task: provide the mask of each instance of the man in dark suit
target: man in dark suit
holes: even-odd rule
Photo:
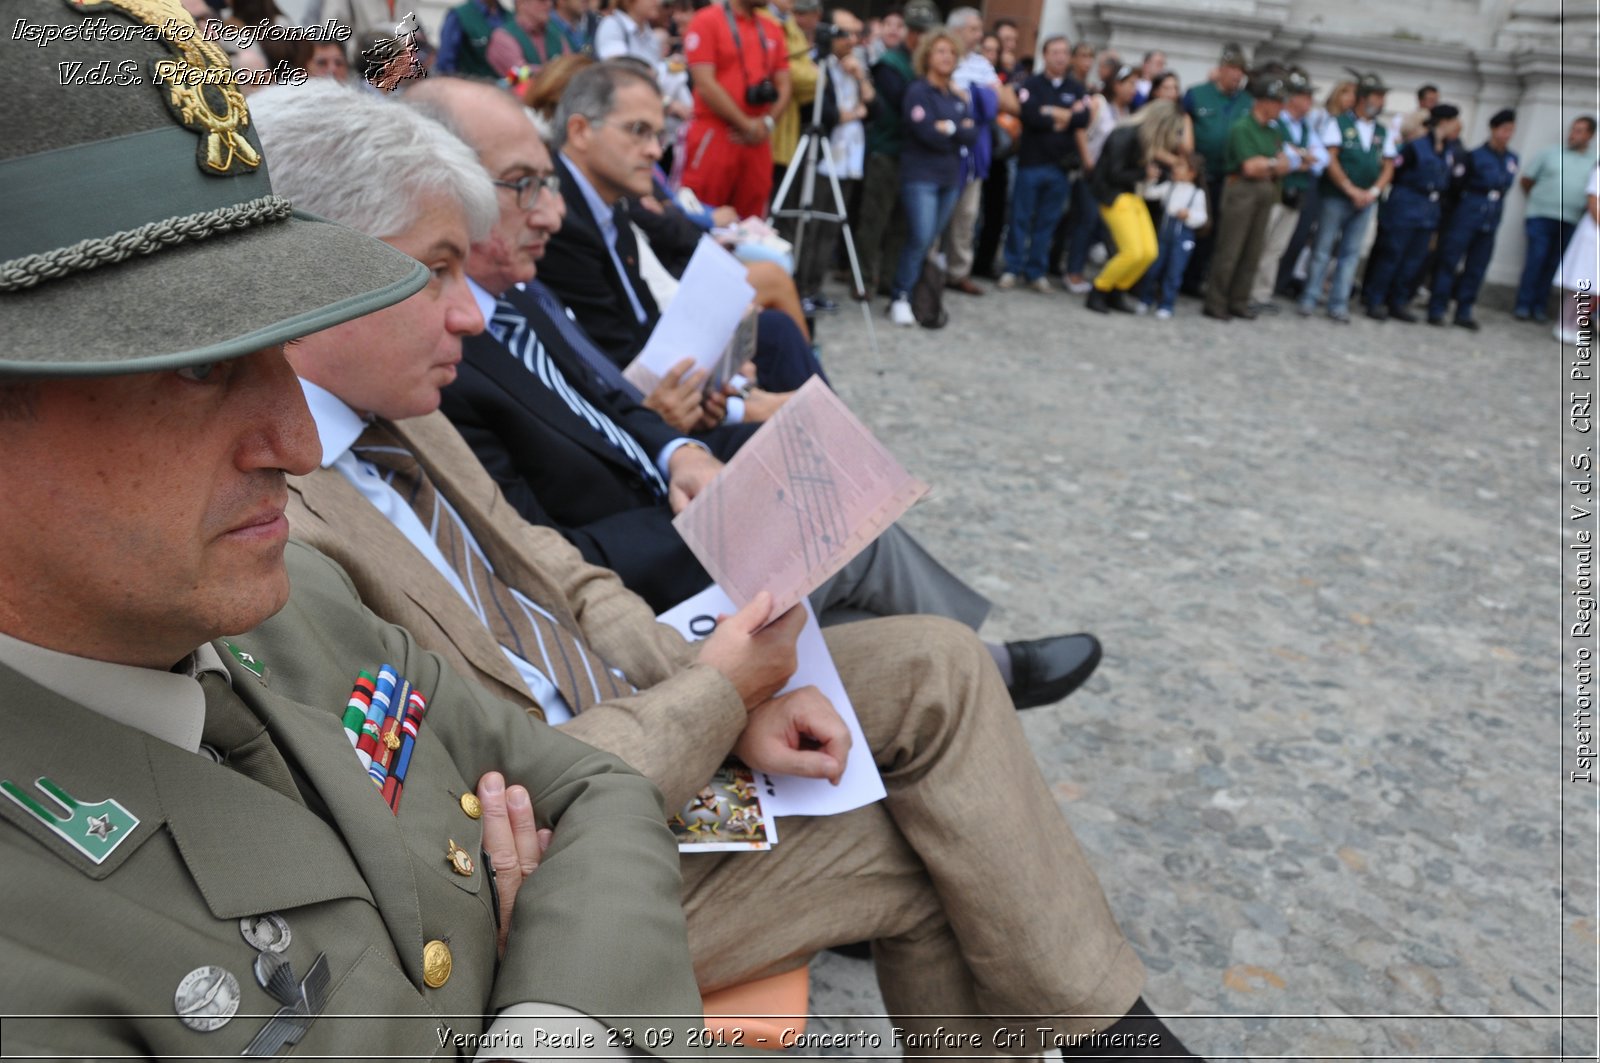
[[[488,239],[474,243],[466,268],[489,328],[465,341],[457,380],[445,390],[443,407],[514,506],[528,521],[558,529],[591,563],[610,568],[659,611],[701,591],[711,580],[671,525],[671,519],[721,466],[707,450],[667,429],[655,416],[599,380],[578,349],[589,342],[555,297],[542,287],[517,288],[532,280],[552,234],[562,226],[561,200],[538,190],[553,171],[548,152],[521,112],[504,94],[463,82],[437,78],[407,95],[478,151],[480,161],[501,186],[501,221]],[[920,613],[945,616],[977,629],[990,604],[942,567],[907,534],[894,526],[813,595],[813,605],[831,621]],[[1091,675],[1101,653],[1093,636],[1081,634],[988,646],[1019,708],[1047,704],[1064,697]],[[621,152],[632,135],[617,123],[663,121],[655,85],[623,69],[629,85],[616,91],[616,113],[598,123],[575,115],[582,136],[612,138]],[[515,188],[526,178],[534,198],[523,200]],[[608,76],[608,63],[574,78]],[[648,178],[648,151],[637,152]]]
[[[634,151],[617,152],[608,144],[587,137],[575,143],[564,136],[569,114],[610,110],[611,92],[585,93],[583,86],[609,85],[608,79],[593,78],[570,85],[555,119],[556,170],[569,214],[561,232],[552,237],[548,250],[547,284],[559,295],[593,339],[618,366],[625,366],[641,351],[662,315],[640,273],[637,241],[629,220],[629,203],[654,195],[653,168],[660,155],[659,126],[626,129]],[[794,390],[817,369],[809,343],[794,322],[781,312],[769,309],[761,314],[754,359],[763,387],[777,392]],[[642,79],[645,75],[618,61],[608,67]],[[683,261],[676,246],[664,259]]]

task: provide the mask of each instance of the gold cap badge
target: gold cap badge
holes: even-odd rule
[[[169,108],[183,126],[201,135],[196,158],[203,172],[224,176],[257,170],[262,157],[242,133],[249,124],[249,115],[243,95],[234,82],[228,56],[217,44],[204,38],[186,11],[174,0],[66,0],[70,7],[83,11],[107,7],[118,10],[136,22],[157,28],[162,41],[178,58],[155,61],[153,74]]]

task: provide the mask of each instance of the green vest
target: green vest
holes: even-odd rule
[[[1205,158],[1209,174],[1218,175],[1224,173],[1224,155],[1228,133],[1233,125],[1251,106],[1251,96],[1242,89],[1230,96],[1224,94],[1211,82],[1207,81],[1189,90],[1187,96],[1188,110],[1193,120],[1196,148]]]
[[[868,125],[866,133],[866,146],[868,153],[898,157],[903,143],[904,133],[902,116],[891,108],[885,106],[880,108],[880,112]],[[909,55],[902,48],[891,48],[886,50],[877,62],[889,66],[902,75],[908,85],[916,78]]]
[[[1380,123],[1376,123],[1370,146],[1363,149],[1353,114],[1347,113],[1338,117],[1337,122],[1341,138],[1338,148],[1338,163],[1354,187],[1365,189],[1375,184],[1381,171],[1386,130]],[[1346,195],[1325,173],[1319,185],[1322,194]]]
[[[452,9],[461,27],[466,46],[459,52],[456,71],[460,76],[498,80],[500,76],[487,62],[487,47],[493,30],[483,9],[473,0],[469,0]],[[505,12],[501,26],[517,41],[527,62],[534,65],[539,62],[538,54],[528,37],[510,14]]]
[[[1286,122],[1280,119],[1278,124],[1282,132],[1285,143],[1304,149],[1309,147],[1313,133],[1311,128],[1310,113],[1300,122],[1301,132],[1298,138],[1294,135]],[[1282,184],[1285,189],[1309,189],[1313,176],[1308,170],[1298,170],[1283,177]]]

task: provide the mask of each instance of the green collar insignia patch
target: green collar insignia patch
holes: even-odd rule
[[[103,863],[122,842],[133,833],[141,821],[117,801],[109,798],[95,803],[81,803],[47,777],[39,777],[34,785],[68,813],[63,817],[51,811],[11,780],[0,781],[0,791],[40,821],[57,835],[97,865]]]
[[[253,655],[235,646],[224,639],[223,644],[241,665],[259,679],[264,677],[265,666]]]

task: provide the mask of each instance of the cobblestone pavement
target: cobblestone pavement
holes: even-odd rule
[[[1561,783],[1571,739],[1560,708],[1560,558],[1564,350],[1543,330],[1485,310],[1483,332],[1357,320],[1347,327],[1285,313],[1253,323],[1208,321],[1186,300],[1173,321],[1089,314],[1076,296],[991,291],[981,299],[950,294],[944,331],[892,329],[875,305],[883,375],[874,374],[859,307],[847,302],[819,333],[834,383],[858,413],[934,492],[904,520],[940,558],[997,601],[985,633],[997,639],[1090,629],[1104,640],[1107,656],[1092,683],[1066,702],[1024,715],[1042,771],[1096,864],[1113,909],[1151,972],[1145,996],[1192,1048],[1211,1058],[1553,1058],[1562,1048],[1562,1012],[1595,1012],[1595,793]],[[868,963],[825,954],[814,963],[811,1032],[887,1031]],[[1594,1021],[1566,1022],[1567,1058],[1595,1058]]]

